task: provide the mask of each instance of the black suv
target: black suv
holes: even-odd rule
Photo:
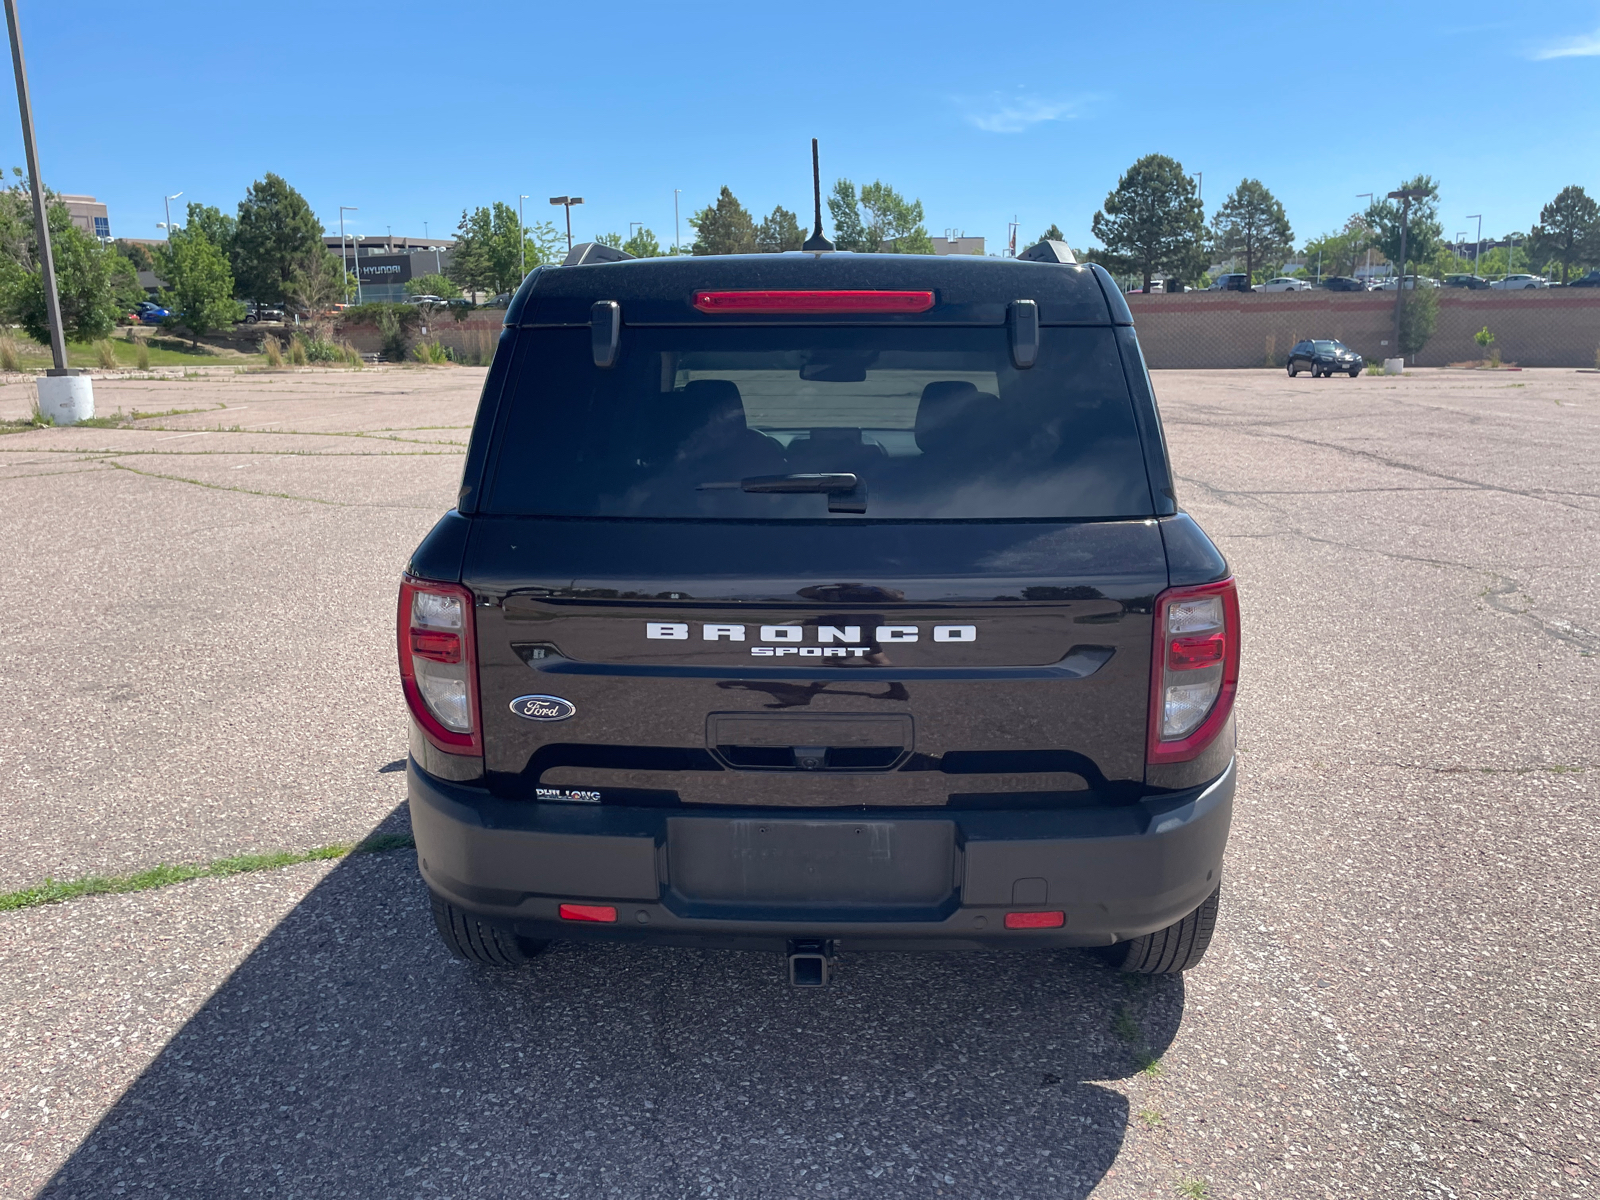
[[[1362,356],[1339,341],[1331,340],[1305,340],[1295,344],[1288,357],[1287,372],[1293,378],[1302,369],[1309,369],[1313,377],[1327,377],[1336,372],[1346,373],[1353,378],[1359,375],[1366,365]]]
[[[399,672],[411,717],[408,793],[420,865],[443,939],[455,954],[485,964],[519,964],[559,937],[787,951],[793,983],[824,983],[836,950],[1099,946],[1122,969],[1162,974],[1194,966],[1212,936],[1235,785],[1233,709],[1240,645],[1237,593],[1222,555],[1177,504],[1156,404],[1126,304],[1103,268],[1024,260],[804,253],[621,261],[537,269],[512,297],[470,439],[458,501],[415,550],[399,588]]]

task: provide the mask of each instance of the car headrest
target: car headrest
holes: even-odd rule
[[[915,421],[915,439],[920,450],[926,453],[957,449],[977,406],[979,394],[975,385],[966,381],[936,381],[926,385],[922,392]]]

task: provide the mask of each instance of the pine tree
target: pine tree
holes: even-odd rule
[[[698,235],[691,251],[696,255],[746,254],[756,252],[756,226],[750,214],[734,196],[730,189],[724,184],[715,206],[708,206],[689,218]]]

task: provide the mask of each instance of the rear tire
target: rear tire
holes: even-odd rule
[[[1193,968],[1202,960],[1214,933],[1219,907],[1220,886],[1192,913],[1164,929],[1108,947],[1104,953],[1110,965],[1124,972],[1163,975],[1177,974]]]
[[[1297,376],[1298,372],[1298,367],[1291,363],[1288,367],[1287,370],[1289,377],[1293,378]]]
[[[505,968],[524,966],[548,947],[550,941],[519,937],[505,929],[485,923],[475,916],[457,908],[438,896],[430,893],[432,913],[441,938],[454,957],[481,965]]]

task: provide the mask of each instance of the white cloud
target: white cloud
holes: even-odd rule
[[[1077,116],[1081,105],[1076,101],[1051,101],[1021,97],[1005,100],[996,97],[981,108],[966,113],[967,123],[987,132],[1004,133],[1022,132],[1041,123],[1072,119]]]
[[[1546,60],[1559,58],[1600,56],[1600,28],[1593,32],[1555,42],[1535,51],[1532,56],[1536,60]]]

